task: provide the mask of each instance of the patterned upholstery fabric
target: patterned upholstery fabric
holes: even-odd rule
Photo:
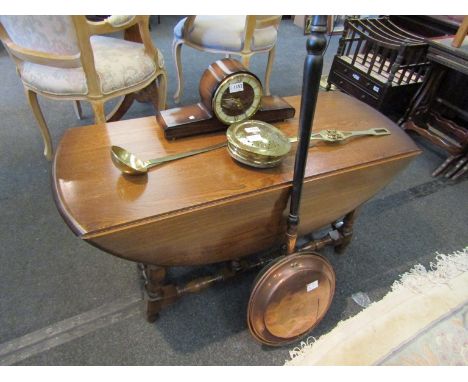
[[[69,16],[0,16],[0,21],[4,27],[12,41],[18,45],[25,48],[58,54],[73,55],[79,53],[79,49],[73,23]]]
[[[158,49],[159,63],[153,62],[150,57],[145,54],[143,44],[102,36],[93,36],[91,40],[96,70],[100,80],[102,92],[108,94],[143,82],[151,76],[158,68],[164,67],[164,58]],[[21,78],[26,85],[38,90],[55,95],[85,95],[88,91],[84,72],[82,68],[58,68],[26,62],[20,68]]]
[[[182,36],[183,32],[183,28],[186,18],[181,20],[174,29],[174,36],[179,39],[183,38],[197,45],[212,49],[234,51],[241,51],[243,47],[243,38],[246,16],[196,16],[193,27],[188,36]],[[272,26],[255,30],[253,37],[252,49],[253,51],[271,48],[275,45],[277,37],[277,29]]]
[[[19,68],[22,81],[28,86],[38,91],[42,91],[54,95],[86,95],[88,91],[84,72],[82,68],[60,68],[36,64],[28,62],[23,62]]]

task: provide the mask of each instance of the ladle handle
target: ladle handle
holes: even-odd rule
[[[370,128],[372,129],[358,131],[344,132],[343,133],[348,136],[346,138],[349,136],[371,135],[375,136],[384,135],[389,135],[390,133],[389,129],[383,128]]]
[[[195,155],[214,150],[221,148],[227,145],[227,142],[223,142],[218,144],[199,149],[194,150],[177,154],[170,155],[154,159],[148,160],[147,163],[147,169],[157,165],[168,162],[173,161],[187,157]]]

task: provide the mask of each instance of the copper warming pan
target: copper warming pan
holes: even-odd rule
[[[276,346],[295,341],[305,335],[320,322],[330,307],[335,290],[336,278],[332,267],[328,260],[312,251],[298,251],[296,247],[299,220],[299,211],[313,121],[316,106],[323,63],[322,52],[326,45],[325,30],[325,16],[313,16],[312,35],[307,44],[307,57],[305,61],[297,147],[287,223],[286,237],[286,255],[281,259],[272,262],[264,268],[254,284],[249,301],[247,319],[250,331],[254,338],[267,345]]]

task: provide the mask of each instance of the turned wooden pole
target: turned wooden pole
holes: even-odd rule
[[[291,254],[295,252],[297,236],[297,229],[299,221],[299,213],[301,194],[308,152],[313,119],[315,111],[323,65],[323,54],[326,44],[326,36],[327,16],[313,16],[311,30],[311,34],[306,44],[307,50],[307,54],[304,65],[301,107],[300,108],[299,130],[298,135],[298,147],[296,153],[293,183],[291,195],[290,210],[287,229],[287,254]]]

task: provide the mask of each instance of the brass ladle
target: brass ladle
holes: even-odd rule
[[[111,146],[111,158],[114,165],[121,171],[126,174],[133,175],[139,175],[147,173],[148,169],[155,166],[168,162],[180,159],[202,153],[214,150],[226,146],[227,142],[222,143],[191,151],[162,157],[155,159],[146,160],[146,161],[140,159],[133,154],[121,147],[117,146]]]
[[[139,175],[147,173],[149,168],[168,162],[210,151],[226,146],[227,142],[222,143],[191,151],[162,157],[145,161],[140,159],[128,151],[118,146],[111,146],[111,159],[115,166],[124,173],[131,175]],[[311,140],[320,140],[330,142],[336,142],[343,141],[353,136],[372,135],[386,135],[390,134],[389,130],[385,128],[373,128],[367,130],[355,131],[323,130],[311,135]],[[292,138],[287,138],[290,143],[295,143],[298,139],[296,136]]]

